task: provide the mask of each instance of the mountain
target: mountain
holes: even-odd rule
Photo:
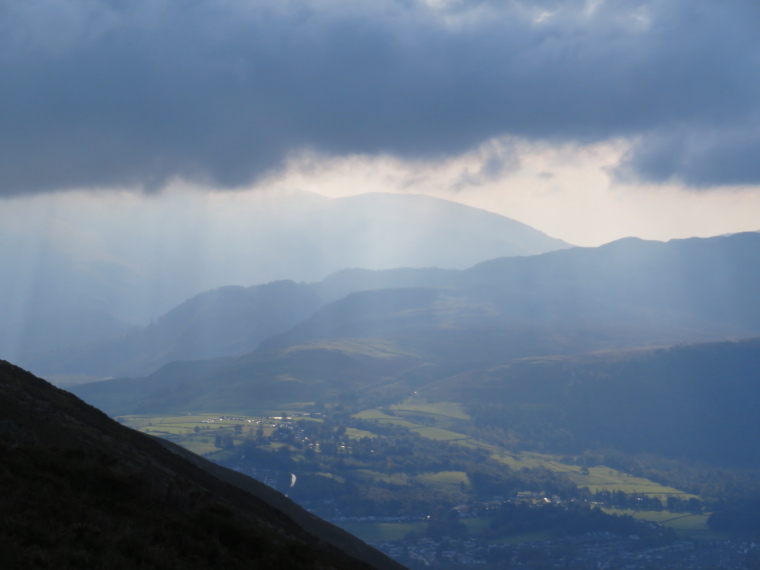
[[[655,319],[692,319],[695,327],[715,328],[724,325],[737,331],[743,327],[746,334],[757,330],[760,325],[760,301],[754,285],[760,277],[760,233],[750,232],[710,238],[697,238],[659,242],[628,238],[596,248],[581,248],[522,259],[499,259],[479,264],[468,272],[472,281],[500,288],[504,297],[520,292],[524,298],[523,311],[535,311],[541,314],[561,313],[565,310],[600,315],[609,315],[610,320],[637,315],[641,320],[644,310]]]
[[[319,283],[309,284],[281,281],[249,287],[228,286],[203,293],[188,300],[147,326],[96,341],[49,351],[24,361],[24,365],[38,373],[48,375],[122,376],[147,374],[172,361],[187,359],[196,360],[238,355],[254,350],[260,342],[274,335],[284,332],[308,318],[319,308],[356,290],[438,283],[458,273],[450,270],[425,269],[419,270],[408,269],[375,271],[353,269],[340,271]]]
[[[0,314],[9,315],[0,325],[0,356],[28,364],[44,351],[125,332],[128,325],[141,327],[200,292],[232,285],[243,286],[280,280],[317,281],[345,268],[386,269],[400,267],[464,268],[498,256],[534,254],[570,246],[518,222],[483,210],[425,196],[372,194],[332,200],[305,192],[263,193],[240,196],[156,196],[149,214],[137,208],[128,196],[115,195],[84,203],[62,200],[53,211],[39,212],[31,202],[8,202],[0,213]]]
[[[397,564],[348,534],[300,509],[282,495],[254,480],[209,463],[178,448],[123,427],[70,394],[6,362],[0,360],[0,448],[3,458],[0,476],[5,491],[0,499],[3,524],[0,533],[0,565],[4,568],[253,568],[402,568]]]
[[[662,243],[626,239],[597,248],[576,248],[535,256],[494,260],[463,271],[418,270],[342,272],[314,286],[283,285],[284,290],[315,290],[318,298],[329,298],[329,291],[344,291],[352,286],[399,285],[391,288],[356,291],[325,305],[288,330],[261,341],[258,349],[236,360],[193,365],[178,376],[160,370],[145,380],[151,387],[125,380],[75,388],[76,392],[106,410],[118,392],[121,405],[133,410],[168,404],[174,381],[183,380],[183,405],[207,401],[203,394],[213,394],[216,407],[227,400],[237,411],[245,407],[251,393],[281,377],[291,378],[289,401],[304,401],[295,394],[299,389],[315,399],[325,399],[337,389],[328,383],[312,382],[313,378],[340,374],[338,362],[355,363],[357,350],[367,355],[366,374],[354,372],[352,384],[337,391],[402,393],[432,380],[519,358],[747,337],[760,334],[760,303],[754,286],[760,279],[760,234],[739,234],[732,236]],[[379,378],[373,371],[375,358],[392,358],[410,364]],[[338,360],[318,359],[307,368],[288,363],[319,351],[326,350]],[[380,379],[388,389],[379,390]],[[409,287],[413,283],[430,285]]]
[[[253,350],[262,340],[293,326],[311,314],[324,303],[310,285],[281,281],[252,287],[229,286],[202,293],[183,303],[146,327],[135,328],[127,332],[88,343],[48,352],[23,362],[26,366],[41,374],[69,374],[99,376],[138,375],[154,371],[166,363],[177,360],[206,359],[243,353]]]
[[[144,378],[124,378],[78,385],[70,388],[80,397],[112,415],[176,412],[183,413],[188,410],[212,410],[225,413],[244,413],[268,407],[275,409],[288,402],[335,401],[355,397],[359,394],[384,394],[389,390],[388,383],[405,374],[414,377],[415,373],[426,369],[426,362],[413,354],[405,353],[392,345],[379,347],[376,343],[347,342],[327,343],[268,351],[256,351],[239,358],[210,361],[170,363]]]
[[[299,407],[315,401],[349,405],[355,410],[384,406],[412,395],[431,404],[455,402],[465,407],[474,427],[485,433],[506,434],[522,448],[574,455],[596,449],[649,454],[707,464],[759,469],[760,465],[760,421],[756,413],[760,401],[760,338],[741,340],[512,359],[496,365],[462,369],[419,357],[387,339],[384,345],[376,339],[335,340],[256,352],[202,371],[185,363],[170,364],[147,378],[114,380],[74,387],[79,395],[113,415],[128,414],[176,415],[195,410],[214,410],[218,413],[255,414],[255,410]]]
[[[737,338],[760,334],[760,301],[754,291],[760,276],[760,233],[749,233],[709,238],[658,242],[627,238],[596,248],[572,248],[534,256],[498,258],[464,270],[425,269],[365,270],[342,270],[317,283],[276,282],[248,288],[227,287],[201,294],[184,303],[148,327],[102,341],[49,353],[22,363],[43,374],[90,374],[96,376],[144,375],[173,360],[231,356],[251,351],[270,336],[284,334],[273,342],[283,345],[361,333],[336,329],[361,320],[368,336],[366,312],[378,303],[378,297],[405,296],[406,292],[370,293],[379,289],[425,288],[437,290],[429,304],[416,309],[417,326],[409,319],[394,325],[381,314],[373,319],[376,335],[401,334],[428,347],[431,335],[440,337],[440,342],[476,353],[491,351],[490,363],[509,345],[509,357],[643,345],[664,345],[678,342]],[[418,326],[426,313],[427,329]]]
[[[675,240],[666,243],[629,239],[617,241],[598,248],[574,248],[536,256],[496,259],[463,271],[436,273],[426,287],[409,287],[355,292],[318,310],[311,318],[261,343],[261,349],[306,344],[326,339],[381,337],[394,339],[413,352],[435,359],[490,362],[531,355],[670,344],[760,334],[760,301],[755,288],[760,279],[760,234],[750,233],[705,239]]]
[[[371,193],[336,199],[331,202],[324,219],[330,225],[321,232],[313,232],[314,238],[328,259],[335,257],[335,252],[340,252],[341,262],[331,273],[344,267],[358,267],[370,269],[385,269],[401,267],[431,267],[463,269],[478,262],[499,257],[532,255],[571,247],[568,243],[549,236],[527,225],[494,213],[452,202],[422,195]],[[351,236],[348,243],[339,243],[346,236]]]
[[[760,337],[738,341],[691,344],[664,348],[605,352],[586,355],[520,359],[499,366],[470,371],[418,389],[420,396],[433,401],[453,401],[465,403],[480,429],[508,431],[530,448],[537,446],[565,453],[581,453],[585,449],[615,449],[630,453],[646,453],[712,464],[759,468],[760,464],[760,418],[756,412],[760,403]]]

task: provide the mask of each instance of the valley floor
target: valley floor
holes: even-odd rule
[[[259,411],[255,415],[204,413],[169,416],[121,416],[118,420],[142,431],[178,442],[188,449],[268,483],[318,515],[351,532],[411,568],[625,568],[633,570],[656,568],[718,568],[747,569],[760,567],[760,548],[754,542],[733,541],[709,531],[701,497],[602,465],[587,467],[570,458],[511,449],[479,439],[466,430],[468,417],[461,405],[410,400],[396,405],[344,414],[311,406]]]

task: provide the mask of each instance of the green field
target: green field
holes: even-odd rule
[[[694,497],[674,488],[661,485],[649,480],[633,476],[617,470],[605,467],[592,467],[588,469],[589,473],[585,475],[580,472],[580,467],[572,466],[566,466],[574,470],[568,476],[578,485],[587,487],[591,492],[606,491],[622,491],[628,494],[633,493],[639,493],[651,496],[665,497],[671,495],[676,495],[683,499],[688,499]]]
[[[391,424],[409,428],[421,427],[419,425],[404,419],[400,417],[389,415],[378,409],[371,409],[362,411],[354,415],[355,418],[371,421],[380,421]]]
[[[415,522],[401,522],[397,523],[389,522],[359,521],[347,521],[333,523],[365,541],[375,542],[398,541],[403,540],[407,534],[413,532],[424,536],[427,529],[427,523],[423,521]],[[493,543],[516,544],[549,540],[551,536],[551,532],[545,532],[523,533],[492,540]],[[476,517],[462,520],[470,534],[476,534],[485,529],[489,523],[489,519]]]
[[[624,515],[629,515],[635,518],[654,522],[662,524],[683,534],[691,536],[698,536],[710,534],[714,534],[710,529],[707,524],[710,513],[691,514],[687,513],[674,513],[666,510],[660,511],[642,511],[626,509],[603,508],[604,511],[611,514]]]
[[[178,416],[124,415],[118,418],[121,423],[144,433],[164,438],[178,443],[187,449],[199,455],[206,455],[219,452],[219,448],[215,444],[215,438],[218,430],[229,432],[230,428],[234,430],[236,426],[240,426],[239,438],[252,437],[256,429],[262,428],[264,435],[270,435],[274,429],[272,422],[261,416],[250,416],[210,413],[206,414],[190,414]]]
[[[461,420],[470,420],[469,416],[464,409],[463,404],[452,402],[438,402],[430,403],[423,399],[411,398],[402,403],[391,406],[391,409],[397,412],[408,412],[426,414]]]
[[[580,486],[588,488],[591,492],[606,491],[622,491],[628,494],[639,493],[649,496],[659,496],[663,498],[672,495],[684,499],[695,497],[675,488],[661,485],[655,482],[643,478],[635,477],[621,471],[602,466],[588,468],[588,474],[583,474],[579,466],[562,464],[557,456],[548,455],[530,452],[522,452],[517,454],[499,453],[493,456],[513,469],[544,467],[552,471],[566,473],[573,482]]]
[[[492,457],[514,470],[543,467],[555,472],[566,473],[575,484],[588,488],[591,492],[608,491],[622,491],[626,493],[640,493],[652,496],[666,497],[671,495],[686,499],[694,497],[674,488],[661,485],[649,480],[633,476],[617,470],[601,466],[588,468],[588,474],[581,473],[581,466],[562,464],[557,456],[532,452],[509,453],[494,446],[475,441],[460,433],[445,428],[467,419],[467,415],[460,404],[448,402],[430,403],[421,399],[411,399],[391,407],[392,413],[399,415],[391,415],[379,409],[364,410],[354,416],[362,419],[379,421],[410,428],[424,437],[444,441],[458,442],[462,444],[485,449],[493,453]],[[414,422],[415,418],[425,422],[433,425],[422,425]]]
[[[696,515],[679,513],[673,513],[666,511],[639,511],[612,509],[604,508],[605,512],[618,515],[630,515],[638,519],[660,523],[675,530],[681,534],[697,538],[722,538],[711,532],[706,523],[709,514],[700,514]],[[394,523],[367,521],[338,522],[337,525],[367,541],[390,541],[401,540],[408,533],[414,531],[424,535],[426,528],[426,522]],[[507,543],[519,543],[548,540],[551,535],[547,532],[538,532],[526,534],[513,535],[499,539],[494,542]],[[484,530],[490,520],[486,518],[477,517],[463,520],[470,533],[477,533]]]
[[[468,418],[461,405],[447,402],[439,403],[428,403],[423,400],[413,400],[391,407],[391,415],[379,409],[372,409],[361,411],[353,416],[364,420],[384,422],[411,429],[426,438],[444,441],[468,440],[467,435],[448,429]]]
[[[346,435],[352,438],[356,438],[356,439],[364,437],[374,437],[374,434],[371,432],[354,428],[346,428]]]
[[[221,426],[248,425],[252,425],[252,422],[261,420],[266,416],[238,415],[212,413],[208,413],[188,414],[173,416],[135,415],[123,415],[116,418],[121,422],[130,427],[138,429],[148,426],[162,427],[171,428],[172,426],[192,429],[196,426],[203,427],[207,425]]]
[[[462,484],[469,487],[469,479],[466,473],[461,471],[443,471],[436,473],[427,473],[421,474],[415,477],[415,481],[421,482],[426,486],[446,491],[459,491]]]
[[[214,441],[212,437],[206,439],[198,438],[193,438],[182,442],[182,446],[195,454],[203,456],[219,451],[218,448],[214,445]]]
[[[423,437],[436,440],[447,441],[456,441],[469,439],[467,437],[459,433],[435,427],[428,427],[424,426],[422,427],[413,427],[412,430],[418,433]]]
[[[413,532],[424,535],[427,528],[427,523],[422,521],[418,522],[391,523],[368,521],[347,521],[345,522],[335,522],[336,525],[365,541],[378,542],[402,540],[406,534]]]

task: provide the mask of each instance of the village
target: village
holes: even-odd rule
[[[620,537],[610,533],[598,532],[579,536],[517,544],[493,544],[476,538],[460,539],[440,539],[422,538],[413,541],[370,543],[374,546],[413,570],[432,568],[478,568],[498,570],[503,568],[540,569],[546,568],[651,570],[664,568],[694,570],[704,570],[718,568],[730,568],[734,570],[754,570],[760,561],[760,547],[757,543],[709,540],[679,540],[660,546],[640,547],[637,536]]]
[[[453,505],[447,511],[452,518],[452,534],[446,534],[446,526],[432,533],[431,515],[423,512],[387,514],[367,509],[360,513],[346,511],[336,494],[332,498],[316,495],[301,497],[303,506],[315,514],[354,533],[358,527],[411,528],[415,530],[389,539],[356,533],[370,544],[413,570],[425,568],[624,568],[630,570],[661,568],[707,569],[712,568],[752,569],[760,566],[760,546],[750,541],[699,539],[675,534],[672,530],[654,522],[625,517],[629,527],[606,529],[613,517],[589,532],[568,532],[568,523],[554,531],[483,535],[479,530],[506,508],[528,509],[537,517],[552,517],[559,513],[597,512],[622,507],[614,503],[622,493],[599,493],[585,497],[563,497],[555,493],[523,490],[509,496],[471,497],[466,503]],[[219,425],[220,431],[213,430],[216,449],[231,452],[239,442],[246,442],[249,460],[257,450],[256,461],[243,463],[237,460],[227,465],[260,480],[288,495],[297,493],[303,482],[291,472],[305,469],[306,461],[339,461],[357,456],[363,439],[366,454],[375,461],[377,456],[390,455],[388,441],[409,436],[408,431],[394,427],[387,435],[358,430],[386,431],[381,425],[348,418],[343,425],[326,420],[323,413],[283,412],[258,418],[221,415],[203,418],[202,423]],[[703,509],[700,502],[671,498],[654,503],[675,513],[695,513]],[[635,493],[625,496],[631,504],[648,499]],[[302,480],[309,481],[315,477],[305,470]],[[343,467],[340,476],[348,477],[352,474]],[[413,442],[424,444],[425,438],[413,438]]]

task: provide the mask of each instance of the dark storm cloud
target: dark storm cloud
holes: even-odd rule
[[[385,152],[412,159],[460,153],[494,136],[507,135],[552,142],[590,142],[622,137],[637,141],[620,168],[621,175],[658,181],[677,178],[695,186],[760,182],[759,126],[760,11],[753,2],[684,0],[593,2],[509,2],[456,0],[435,8],[414,0],[333,1],[281,0],[111,0],[0,0],[0,195],[78,187],[138,186],[152,190],[177,176],[224,188],[244,185],[278,166],[294,151],[309,149],[330,154]]]

